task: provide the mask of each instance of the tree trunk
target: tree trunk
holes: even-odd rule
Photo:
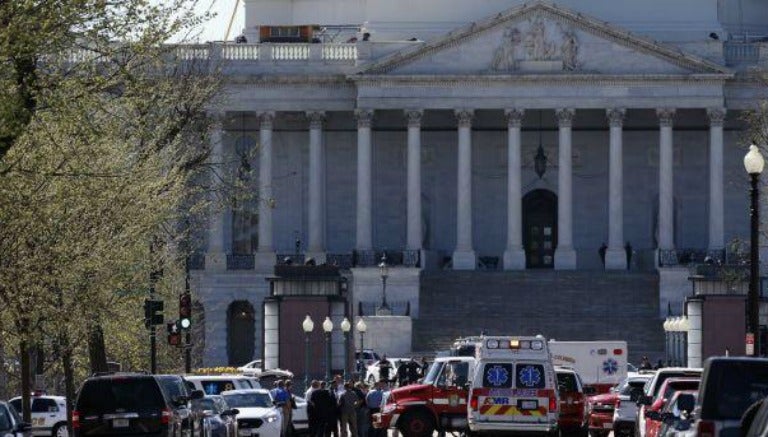
[[[91,372],[93,373],[108,372],[108,368],[106,354],[106,350],[103,332],[100,324],[94,324],[91,328],[89,334],[88,344]]]
[[[61,356],[65,387],[65,396],[67,400],[67,426],[69,431],[69,435],[73,435],[72,422],[72,412],[74,408],[74,403],[76,395],[76,392],[74,380],[74,373],[72,351],[68,336],[64,332],[61,337]]]
[[[24,333],[19,344],[19,352],[21,364],[21,384],[22,406],[22,411],[23,421],[27,423],[31,423],[31,413],[30,409],[31,405],[31,384],[30,377],[31,375],[29,351],[27,343]]]

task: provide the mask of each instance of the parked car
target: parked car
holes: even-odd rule
[[[614,413],[619,397],[616,391],[612,390],[607,393],[593,396],[587,398],[587,409],[589,434],[596,437],[601,437],[608,436],[613,428],[613,421]]]
[[[696,420],[695,424],[696,434],[701,437],[716,437],[738,435],[741,431],[741,419],[747,409],[756,402],[768,396],[768,359],[740,357],[717,357],[706,360],[696,407],[694,413]]]
[[[239,390],[225,391],[221,393],[227,403],[230,407],[238,409],[237,422],[239,436],[280,437],[282,425],[282,413],[275,407],[269,391],[264,389],[250,389],[248,390]]]
[[[658,415],[648,415],[652,412],[655,413],[660,412],[664,409],[667,403],[675,393],[682,390],[695,391],[699,388],[700,378],[668,378],[662,384],[658,393],[651,403],[646,409],[646,437],[657,437],[657,434],[662,424],[660,420],[653,417],[658,417]]]
[[[587,397],[584,386],[580,377],[576,371],[572,369],[561,367],[555,367],[559,397],[559,405],[560,409],[558,423],[559,428],[564,435],[583,437],[587,436],[589,431],[589,427],[587,407]]]
[[[659,421],[661,425],[657,435],[660,437],[677,437],[681,434],[687,434],[691,429],[693,422],[693,417],[692,413],[696,403],[697,392],[685,390],[675,392],[665,406],[659,413],[653,412],[647,413],[653,415],[658,414],[658,417],[654,419]]]
[[[72,423],[75,436],[120,435],[146,433],[169,437],[184,434],[200,435],[199,421],[193,413],[189,404],[190,399],[198,399],[204,395],[201,391],[188,392],[185,383],[181,377],[176,375],[153,375],[134,373],[113,373],[97,375],[87,378],[81,386],[72,415]]]
[[[653,377],[652,373],[645,374],[641,373],[629,377],[616,387],[615,391],[617,395],[617,399],[612,420],[614,437],[630,437],[634,434],[635,424],[637,413],[637,400],[643,393],[643,387]]]
[[[360,363],[362,359],[363,369],[360,370],[363,371],[375,362],[381,359],[378,353],[377,353],[371,349],[363,349],[361,353],[360,349],[356,351],[355,356],[355,363]]]
[[[648,383],[644,387],[643,395],[638,398],[638,410],[635,425],[635,437],[646,437],[645,419],[645,413],[647,406],[651,405],[655,397],[658,393],[664,381],[670,378],[689,377],[700,378],[702,373],[702,368],[692,368],[671,367],[660,369],[656,372]]]
[[[202,423],[203,435],[206,437],[237,437],[238,433],[236,415],[239,414],[239,410],[230,408],[222,396],[218,395],[213,395],[198,399],[192,401],[192,409],[200,416]]]
[[[368,384],[372,384],[380,380],[380,372],[379,363],[381,363],[381,359],[374,362],[374,363],[367,367],[366,380]],[[395,380],[397,373],[397,369],[403,364],[410,361],[410,358],[387,358],[387,360],[390,364],[390,372],[389,376],[390,380]]]
[[[752,405],[742,417],[741,428],[743,436],[752,437],[768,437],[768,402],[766,402],[767,397],[760,401],[759,401]],[[750,410],[754,409],[754,414],[750,414]]]
[[[25,423],[23,422],[21,417],[15,408],[9,403],[0,401],[0,435],[12,437],[27,437],[31,429],[31,424]]]
[[[294,396],[296,407],[292,413],[292,423],[294,431],[301,433],[309,432],[309,426],[307,408],[307,401],[304,397]]]
[[[36,436],[43,436],[64,437],[68,437],[67,420],[67,411],[66,398],[61,396],[52,396],[36,393],[31,398],[31,435]],[[13,398],[8,402],[19,412],[22,412],[22,399],[20,396]]]
[[[257,359],[249,362],[237,368],[238,371],[242,372],[246,372],[261,371],[262,369],[262,361],[261,359]]]
[[[205,395],[218,395],[224,391],[245,389],[262,388],[253,386],[251,378],[241,375],[192,375],[184,377],[190,387],[195,390],[199,390],[203,391]]]
[[[267,369],[267,370],[250,373],[246,373],[246,375],[256,377],[260,386],[258,387],[252,387],[257,388],[272,389],[276,380],[283,379],[294,379],[294,374],[288,370],[280,369]]]

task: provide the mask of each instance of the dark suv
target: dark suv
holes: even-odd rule
[[[200,421],[194,417],[189,404],[190,399],[203,397],[202,391],[189,393],[182,377],[175,375],[159,375],[116,373],[99,375],[88,378],[80,389],[72,416],[73,428],[75,436],[113,435],[181,436],[200,435],[202,431],[199,426]]]

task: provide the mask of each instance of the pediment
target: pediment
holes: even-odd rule
[[[730,74],[728,69],[715,63],[683,52],[677,48],[639,37],[602,21],[542,1],[538,1],[507,10],[496,15],[460,28],[432,41],[394,53],[363,67],[359,74],[381,75],[479,75],[552,74],[659,75]]]

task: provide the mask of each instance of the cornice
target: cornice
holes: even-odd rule
[[[348,79],[358,85],[395,86],[401,85],[424,86],[491,85],[511,85],[523,83],[530,84],[586,84],[609,85],[634,85],[646,83],[655,85],[659,83],[672,84],[707,83],[722,86],[727,80],[733,78],[732,74],[641,74],[619,75],[585,74],[522,74],[520,75],[381,75],[349,76]]]

